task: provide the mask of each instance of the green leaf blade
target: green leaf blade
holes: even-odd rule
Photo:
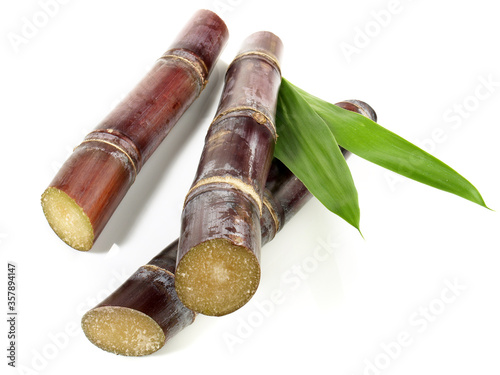
[[[276,120],[278,139],[275,150],[275,156],[283,162],[304,184],[313,195],[331,211],[341,217],[359,230],[360,213],[357,192],[350,171],[334,136],[321,117],[317,115],[309,105],[291,86],[287,81],[283,79],[279,93]]]
[[[359,114],[345,110],[305,92],[298,87],[294,87],[328,126],[341,146],[355,154],[367,160],[406,177],[433,187],[456,195],[487,208],[486,204],[478,190],[466,179],[446,164],[413,144],[369,119]]]

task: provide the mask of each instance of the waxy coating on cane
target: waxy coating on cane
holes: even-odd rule
[[[184,304],[195,311],[207,315],[220,316],[233,312],[245,304],[256,291],[260,278],[260,220],[265,182],[271,164],[276,138],[274,119],[281,76],[279,61],[282,49],[282,42],[276,35],[264,31],[252,34],[244,42],[242,48],[228,68],[223,91],[217,112],[207,134],[197,173],[192,186],[187,195],[182,215],[176,274],[176,290]]]
[[[49,224],[58,236],[70,246],[78,250],[86,251],[90,249],[143,166],[182,115],[201,93],[228,38],[228,30],[223,21],[213,12],[206,10],[197,11],[175,40],[146,76],[114,110],[83,140],[59,171],[42,196],[42,207]]]
[[[177,296],[174,286],[174,274],[178,244],[177,239],[168,246],[144,266],[139,268],[133,275],[112,294],[97,306],[86,313],[82,319],[82,327],[87,338],[95,345],[104,350],[117,354],[131,356],[141,356],[150,354],[160,349],[172,337],[194,321],[195,313],[183,305]],[[260,221],[262,246],[271,241],[284,226],[304,205],[312,196],[300,180],[278,160],[274,159],[267,179],[264,194],[263,212]],[[362,114],[376,121],[376,115],[372,108],[364,102],[352,100],[336,103],[337,106]],[[351,154],[347,151],[342,149],[345,159]]]

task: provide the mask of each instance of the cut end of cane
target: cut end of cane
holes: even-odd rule
[[[222,239],[214,239],[202,243],[194,247],[183,256],[176,270],[175,283],[176,292],[184,305],[190,309],[205,315],[220,316],[228,314],[235,311],[247,303],[256,292],[260,279],[260,266],[257,258],[249,249],[234,244],[228,240]]]
[[[49,187],[44,192],[41,200],[43,211],[49,224],[57,235],[68,245],[80,251],[89,251],[93,245],[94,237],[94,232],[90,220],[81,207],[69,196],[65,192],[53,187]]]
[[[119,306],[105,306],[95,308],[87,312],[82,319],[82,328],[89,341],[101,349],[116,354],[126,356],[141,356],[148,355],[157,351],[165,344],[165,336],[163,331],[156,321],[147,315],[137,310]]]

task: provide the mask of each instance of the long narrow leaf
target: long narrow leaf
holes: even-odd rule
[[[459,196],[482,206],[487,207],[477,189],[466,179],[450,167],[438,159],[392,132],[384,128],[373,121],[359,114],[345,110],[318,98],[290,84],[289,90],[294,90],[302,96],[314,110],[325,122],[341,146],[355,154],[369,161],[414,180]]]
[[[276,119],[278,138],[274,155],[283,162],[304,184],[312,194],[330,210],[358,229],[360,213],[357,192],[351,174],[334,136],[323,120],[314,111],[298,92],[292,89],[286,80],[283,80],[280,88]]]

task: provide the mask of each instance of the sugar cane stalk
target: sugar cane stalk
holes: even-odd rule
[[[208,315],[225,315],[244,305],[256,291],[260,278],[260,268],[259,264],[261,243],[260,218],[262,211],[264,186],[271,163],[276,137],[274,121],[278,90],[281,80],[279,61],[282,49],[280,38],[269,32],[258,32],[247,38],[242,48],[227,70],[224,89],[216,115],[206,137],[204,148],[194,182],[186,198],[182,216],[176,273],[176,290],[184,304],[195,311]]]
[[[64,164],[42,196],[42,207],[49,224],[58,236],[70,246],[78,250],[86,251],[90,249],[143,166],[182,115],[200,94],[228,38],[228,32],[225,24],[214,12],[200,9],[191,19],[172,44],[147,75],[130,93],[83,141]]]
[[[181,303],[174,288],[174,277],[178,244],[178,238],[145,265],[141,267],[121,286],[111,295],[82,317],[82,327],[87,338],[94,344],[104,350],[120,355],[139,356],[151,354],[161,348],[173,336],[194,321],[196,314]],[[274,158],[266,183],[263,201],[263,211],[260,221],[262,245],[271,241],[284,226],[312,196],[302,183],[278,160]],[[375,112],[365,103],[358,101],[343,101],[336,105],[362,114],[376,120]],[[342,149],[345,158],[350,153]]]

